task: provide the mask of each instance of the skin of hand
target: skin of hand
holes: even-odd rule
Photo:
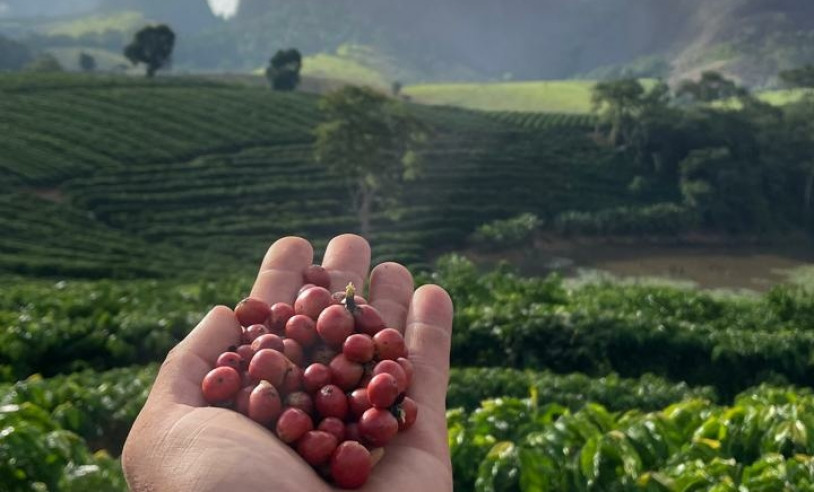
[[[233,410],[206,406],[201,393],[201,383],[205,374],[215,366],[216,357],[230,346],[240,344],[241,328],[231,308],[221,306],[213,308],[193,331],[169,353],[161,367],[147,401],[132,428],[123,450],[122,463],[127,482],[133,492],[225,491],[234,492],[267,491],[327,491],[336,489],[327,483],[287,445],[278,440],[272,432]],[[414,291],[413,280],[407,269],[396,263],[383,263],[371,271],[369,300],[381,313],[387,325],[403,331],[415,371],[409,394],[419,405],[418,419],[410,430],[399,434],[388,446],[362,491],[452,491],[452,476],[445,415],[445,400],[448,381],[453,305],[447,293],[438,286],[426,285]],[[288,237],[273,243],[264,259],[250,295],[268,303],[293,302],[302,284],[302,271],[313,262],[313,248],[305,239]],[[370,265],[370,247],[364,239],[352,234],[335,237],[328,245],[322,266],[331,274],[331,291],[343,290],[349,281],[363,287]]]

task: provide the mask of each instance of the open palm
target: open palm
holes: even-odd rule
[[[232,309],[216,306],[169,355],[162,366],[147,402],[130,432],[122,455],[124,472],[133,491],[285,491],[289,490],[326,491],[333,489],[287,445],[278,440],[271,432],[237,412],[206,406],[199,389],[203,377],[213,366],[218,355],[228,347],[240,343],[241,329]],[[403,331],[415,371],[409,394],[419,405],[419,418],[411,430],[399,435],[390,443],[363,490],[404,490],[424,492],[453,489],[445,420],[445,400],[448,378],[452,304],[447,294],[437,286],[426,286],[414,291],[412,276],[399,264],[387,263],[376,267],[370,275],[370,301],[381,313],[387,325]],[[269,303],[292,302],[302,284],[302,271],[313,262],[313,249],[306,240],[291,237],[279,240],[268,250],[251,294]],[[340,290],[349,282],[362,287],[369,272],[370,248],[366,241],[358,236],[344,235],[331,240],[322,263],[331,275],[333,291]]]

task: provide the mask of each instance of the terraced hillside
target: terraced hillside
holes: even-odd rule
[[[313,95],[287,94],[192,79],[171,79],[153,83],[129,78],[64,76],[5,76],[0,79],[0,124],[5,130],[0,138],[0,174],[6,234],[0,240],[0,268],[6,272],[95,277],[165,275],[192,270],[216,272],[255,264],[269,242],[284,234],[303,234],[320,242],[340,231],[355,230],[356,223],[346,204],[346,192],[312,161],[311,130],[321,118]],[[413,107],[414,112],[432,126],[431,138],[424,150],[424,175],[409,187],[403,209],[374,217],[374,239],[380,259],[396,259],[418,267],[429,259],[428,252],[459,245],[481,222],[530,210],[546,217],[568,209],[591,210],[619,204],[619,192],[630,180],[633,170],[585,138],[589,119],[579,117],[500,115],[449,108]]]

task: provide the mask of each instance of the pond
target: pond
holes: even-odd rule
[[[569,240],[548,237],[538,239],[533,247],[501,253],[471,255],[480,263],[493,264],[501,260],[507,260],[526,275],[544,275],[556,271],[567,277],[574,277],[593,271],[605,272],[621,278],[653,277],[691,283],[701,288],[716,289],[746,289],[761,292],[787,280],[792,272],[814,264],[814,244],[808,238],[791,238],[759,243],[740,243],[719,240],[685,241],[670,244],[641,241],[605,240]]]

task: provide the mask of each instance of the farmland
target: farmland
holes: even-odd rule
[[[455,83],[415,85],[407,87],[404,92],[420,103],[459,106],[472,109],[499,111],[548,112],[561,113],[588,113],[590,109],[590,92],[593,82],[587,81],[547,81],[545,82],[511,82],[478,84],[472,83],[453,84]]]
[[[455,253],[480,224],[530,211],[551,224],[566,211],[580,210],[570,224],[594,218],[592,212],[674,212],[657,192],[638,196],[626,192],[639,171],[633,160],[591,139],[596,121],[566,99],[549,113],[529,113],[524,105],[495,112],[409,104],[407,109],[429,127],[420,178],[406,185],[404,201],[395,209],[375,213],[371,235],[374,263],[393,259],[410,265],[420,283],[439,282],[456,301],[447,421],[458,490],[749,490],[804,490],[814,484],[814,405],[812,367],[814,300],[804,287],[780,286],[760,295],[738,296],[664,286],[593,281],[575,286],[556,276],[525,278],[503,265],[488,271]],[[317,97],[185,77],[148,81],[112,76],[0,75],[0,219],[4,230],[0,244],[0,457],[0,482],[10,490],[124,491],[119,458],[125,436],[143,403],[162,358],[214,304],[232,305],[249,292],[253,272],[271,240],[292,233],[310,238],[320,253],[329,237],[358,227],[345,190],[314,161],[313,129],[321,120]]]
[[[64,76],[25,80],[11,76],[1,79],[5,123],[9,129],[0,140],[0,163],[8,225],[15,233],[0,240],[4,271],[28,274],[48,270],[99,277],[112,267],[118,276],[141,276],[147,270],[162,270],[157,256],[155,269],[136,259],[144,242],[160,245],[171,256],[194,247],[196,258],[183,258],[174,270],[232,268],[234,260],[252,266],[271,237],[294,233],[313,238],[317,245],[336,233],[356,227],[346,204],[346,193],[312,161],[311,131],[319,119],[315,96],[303,94],[275,94],[268,90],[181,79],[149,85],[123,78]],[[433,141],[423,152],[426,165],[421,179],[411,185],[402,209],[376,216],[373,240],[382,244],[381,256],[417,266],[426,263],[426,251],[438,244],[459,245],[484,220],[532,210],[547,217],[569,208],[595,209],[620,202],[614,197],[630,178],[632,170],[607,176],[604,167],[622,165],[613,154],[591,144],[579,134],[589,120],[567,116],[542,117],[537,123],[510,115],[415,107],[416,114],[433,125]],[[52,257],[48,250],[83,252],[75,221],[92,230],[111,251],[98,268],[86,265],[72,267],[65,257]],[[115,259],[116,244],[129,233],[134,257]],[[530,187],[518,187],[515,180],[522,175],[526,181],[549,187],[550,193],[541,196]],[[578,130],[569,137],[552,139],[537,131],[560,131],[564,127]],[[38,198],[43,190],[59,191],[60,205]],[[568,190],[583,180],[586,193],[578,200]],[[53,211],[74,219],[54,221]],[[515,189],[510,196],[494,187],[502,184],[501,190]],[[37,242],[36,248],[22,248],[28,242]],[[490,205],[482,206],[483,197],[490,197]]]

